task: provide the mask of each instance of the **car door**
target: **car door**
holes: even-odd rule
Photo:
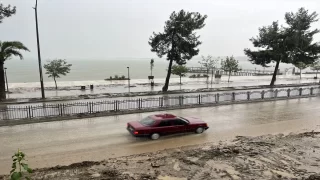
[[[157,131],[158,129],[159,133],[164,134],[170,134],[175,133],[176,129],[175,131],[175,127],[172,123],[172,120],[163,120],[158,124]]]
[[[172,122],[175,128],[174,127],[175,132],[173,133],[181,133],[186,132],[188,131],[187,126],[188,128],[188,124],[187,122],[180,119],[175,119],[173,120],[172,121]]]

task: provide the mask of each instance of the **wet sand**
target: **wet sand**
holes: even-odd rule
[[[148,139],[140,139],[132,137],[125,129],[127,122],[140,119],[152,113],[145,113],[117,116],[55,122],[4,127],[0,127],[0,174],[4,174],[10,171],[12,154],[19,148],[27,154],[30,166],[34,168],[52,167],[58,165],[67,165],[78,162],[85,161],[100,161],[112,157],[118,157],[149,152],[178,147],[232,139],[236,136],[256,136],[270,134],[297,132],[308,130],[314,130],[320,126],[320,99],[316,96],[315,98],[288,100],[260,103],[235,105],[205,108],[186,109],[168,111],[172,113],[183,116],[196,116],[201,118],[208,123],[210,129],[201,135],[189,134],[190,135],[163,137],[155,142]]]

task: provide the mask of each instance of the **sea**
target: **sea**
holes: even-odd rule
[[[129,91],[134,92],[150,91],[150,82],[147,77],[151,75],[150,64],[151,58],[115,58],[111,59],[66,59],[68,63],[72,64],[70,73],[57,79],[59,91],[56,91],[54,82],[52,78],[48,78],[45,69],[43,69],[44,83],[46,94],[53,97],[62,96],[71,96],[73,95],[111,93],[128,92],[128,81],[106,81],[105,79],[115,75],[128,77],[128,68],[129,66],[130,86],[132,86]],[[4,63],[7,70],[7,74],[9,89],[11,93],[9,98],[29,98],[40,97],[40,82],[38,62],[36,58],[27,58],[23,60],[11,59]],[[183,86],[179,85],[179,77],[174,75],[171,76],[169,89],[181,89],[179,88],[189,89],[206,88],[205,78],[200,79],[188,78],[190,74],[182,78]],[[165,59],[153,58],[155,59],[153,71],[154,81],[156,85],[153,90],[160,90],[165,81],[169,62]],[[271,77],[243,76],[232,76],[233,85],[245,85],[266,84],[270,81]],[[274,71],[274,63],[267,68],[252,64],[246,57],[235,57],[239,62],[240,68],[245,69]],[[187,62],[186,67],[202,67],[199,63],[202,57],[197,57]],[[284,64],[280,64],[280,71],[284,71],[292,67],[292,65]],[[222,86],[227,83],[227,76],[221,78],[223,82],[213,87]],[[95,86],[94,91],[87,91],[90,84]],[[79,91],[81,86],[86,86],[86,91]],[[42,65],[49,61],[43,60]]]
[[[132,83],[139,82],[148,82],[148,77],[151,73],[150,66],[150,58],[115,58],[113,59],[77,59],[67,60],[68,63],[72,64],[70,73],[65,76],[61,76],[58,80],[59,86],[70,86],[81,83],[87,84],[86,81],[91,83],[104,81],[105,79],[115,75],[128,77],[128,66],[129,68],[129,73]],[[22,60],[12,59],[5,62],[5,66],[7,69],[7,75],[9,84],[11,88],[21,87],[34,87],[39,85],[39,74],[38,59],[26,59]],[[155,59],[154,67],[152,72],[156,79],[166,78],[168,63],[167,59]],[[242,69],[273,70],[273,67],[265,68],[250,63],[246,57],[236,57]],[[191,67],[200,67],[199,61],[201,58],[193,59],[187,62],[186,66]],[[52,86],[53,79],[48,77],[45,73],[45,69],[43,69],[43,73],[45,85]],[[285,69],[291,67],[291,65],[281,64],[280,69],[284,70]],[[173,79],[179,77],[172,75]],[[44,60],[42,65],[48,62]]]

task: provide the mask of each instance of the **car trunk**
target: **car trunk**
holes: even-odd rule
[[[129,126],[133,128],[134,130],[138,130],[144,127],[140,122],[135,122],[137,121],[133,122],[129,122],[128,125]]]

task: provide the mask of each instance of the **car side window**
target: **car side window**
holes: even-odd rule
[[[163,120],[165,121],[161,121],[158,126],[160,127],[171,126],[171,122],[167,120]]]
[[[176,125],[184,125],[188,124],[184,121],[180,119],[175,119],[174,121],[173,119],[173,124]]]

